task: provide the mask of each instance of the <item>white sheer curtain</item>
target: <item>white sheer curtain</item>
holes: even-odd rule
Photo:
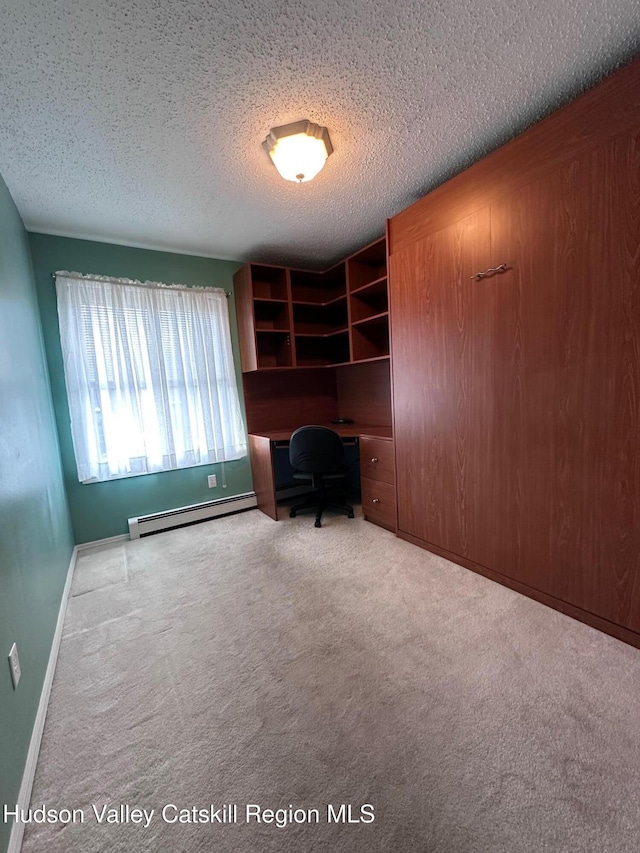
[[[59,272],[56,277],[60,331],[73,440],[79,480],[85,482],[162,471],[236,459],[247,455],[245,434],[234,371],[226,294],[221,288],[193,288]]]

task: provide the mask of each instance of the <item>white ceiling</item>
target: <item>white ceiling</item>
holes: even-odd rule
[[[640,42],[640,14],[637,0],[296,0],[0,0],[0,168],[28,229],[233,259],[322,266],[347,254],[382,233],[385,220],[633,55]],[[316,180],[299,186],[282,180],[260,145],[271,127],[304,118],[328,126],[335,151]]]

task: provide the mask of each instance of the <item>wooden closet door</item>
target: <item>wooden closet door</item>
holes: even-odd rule
[[[615,623],[640,632],[640,204],[640,139],[622,136],[491,207],[492,264],[509,263],[509,272],[485,281],[494,291],[495,311],[493,350],[495,426],[486,452],[495,471],[489,504],[504,523],[490,527],[478,548],[476,561]]]
[[[491,300],[478,300],[471,276],[489,266],[490,223],[488,207],[443,230],[417,242],[390,257],[390,301],[398,519],[399,531],[457,554],[468,556],[477,531],[481,492],[487,482],[482,446],[487,440],[491,376],[487,367],[486,348],[492,320]]]

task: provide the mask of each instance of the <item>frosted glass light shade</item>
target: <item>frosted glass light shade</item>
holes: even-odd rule
[[[272,128],[263,145],[281,176],[285,179],[298,183],[310,181],[321,171],[328,157],[333,151],[327,128],[312,123],[307,120],[302,120],[288,125]]]

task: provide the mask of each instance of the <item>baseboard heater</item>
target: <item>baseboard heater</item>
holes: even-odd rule
[[[129,533],[131,539],[137,539],[141,537],[176,527],[183,526],[251,509],[257,506],[256,492],[252,491],[243,494],[179,508],[172,510],[128,519]]]

